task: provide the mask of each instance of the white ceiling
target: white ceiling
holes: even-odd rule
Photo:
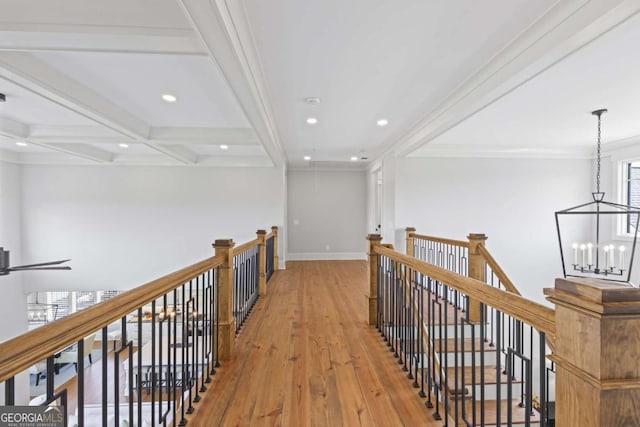
[[[0,90],[8,99],[0,105],[0,159],[20,163],[56,163],[219,166],[291,166],[364,167],[388,152],[416,156],[447,155],[590,156],[595,122],[588,112],[606,106],[611,112],[605,117],[606,141],[634,139],[640,132],[637,103],[640,98],[640,48],[640,0],[619,0],[461,0],[454,2],[415,0],[324,0],[320,2],[289,0],[113,0],[106,2],[79,0],[0,0]],[[160,100],[163,93],[172,93],[179,99],[174,104]],[[308,96],[322,99],[316,106],[303,102]],[[387,127],[375,126],[380,117],[390,120]],[[319,120],[314,126],[304,122],[311,115]],[[368,160],[349,161],[351,155]]]

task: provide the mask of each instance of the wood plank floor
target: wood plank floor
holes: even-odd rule
[[[220,368],[189,421],[190,426],[440,426],[442,422],[436,422],[395,360],[375,329],[367,324],[367,308],[365,296],[368,292],[366,263],[362,261],[314,261],[310,262],[289,262],[286,270],[276,272],[269,284],[267,296],[261,298],[238,337],[235,357]]]

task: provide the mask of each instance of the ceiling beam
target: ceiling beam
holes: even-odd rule
[[[30,142],[33,144],[48,148],[61,152],[97,162],[100,163],[109,163],[113,161],[114,157],[113,153],[108,152],[87,144],[67,143],[43,144],[35,142]]]
[[[640,3],[636,0],[569,0],[556,3],[547,13],[501,51],[485,66],[465,81],[433,110],[429,112],[410,129],[386,142],[389,147],[383,155],[392,152],[399,156],[407,155],[498,100],[537,76],[574,52],[631,17],[640,11]]]
[[[0,118],[0,134],[19,142],[25,142],[54,151],[72,155],[97,162],[102,163],[113,161],[113,154],[86,144],[57,143],[57,144],[46,143],[30,138],[30,127],[23,123],[6,118]]]
[[[207,53],[197,35],[190,29],[152,28],[144,27],[114,26],[100,26],[94,25],[22,23],[18,24],[4,23],[0,31],[0,51],[45,52],[91,52],[165,54],[206,55]]]
[[[247,29],[243,6],[235,4],[230,5],[224,0],[207,1],[193,0],[178,0],[212,58],[220,69],[272,161],[277,167],[286,164],[286,156],[282,146],[268,100],[266,88],[251,36]],[[230,7],[234,7],[234,17],[231,16]]]
[[[241,145],[255,145],[260,144],[260,140],[254,131],[249,128],[187,128],[152,127],[149,139],[158,142],[173,142],[177,144],[218,144]]]
[[[148,137],[150,130],[148,125],[130,114],[111,101],[72,79],[29,54],[18,52],[0,52],[0,77],[20,86],[33,93],[110,129],[124,136],[138,140],[143,140]]]
[[[145,145],[178,161],[184,164],[189,165],[195,164],[198,160],[198,156],[193,152],[187,148],[183,146],[177,145],[165,145],[154,143],[156,142],[146,141]]]

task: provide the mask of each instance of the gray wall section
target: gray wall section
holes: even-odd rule
[[[353,258],[353,254],[359,254],[363,257],[366,250],[366,176],[364,171],[288,171],[288,186],[288,248],[290,259],[314,259]]]

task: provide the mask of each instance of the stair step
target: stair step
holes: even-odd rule
[[[464,352],[468,353],[472,352],[472,348],[478,353],[483,347],[485,352],[495,352],[496,349],[495,345],[491,346],[489,342],[482,343],[479,337],[474,340],[470,338],[465,338],[464,342],[458,337],[458,351],[461,352],[464,344]],[[453,352],[456,348],[456,338],[450,338],[446,340],[440,340],[436,339],[434,343],[434,350],[439,353],[444,351]]]
[[[456,388],[456,380],[455,376],[456,372],[456,367],[447,367],[447,383],[449,391],[456,395],[465,394],[469,393],[468,387],[473,386],[473,376],[474,368],[469,366],[457,368],[458,374],[458,385]],[[484,367],[475,367],[475,385],[478,386],[480,385],[481,374],[484,373],[484,385],[496,385],[498,381],[496,366],[486,366]],[[508,376],[500,372],[500,383],[504,385],[508,383]],[[518,384],[521,382],[518,378],[512,381],[512,384]],[[462,382],[462,378],[463,368],[464,370],[464,385]]]
[[[525,408],[520,408],[520,400],[513,400],[510,402],[506,400],[502,400],[499,402],[495,400],[484,400],[484,424],[481,423],[481,414],[482,406],[480,401],[476,401],[476,425],[497,425],[497,409],[500,404],[500,424],[503,426],[521,424],[525,424],[526,419]],[[465,413],[467,422],[472,423],[473,409],[472,402],[466,400],[465,405]],[[532,424],[541,422],[537,411],[531,411],[530,420]],[[510,425],[508,422],[508,408],[510,404],[512,411],[512,419]]]

